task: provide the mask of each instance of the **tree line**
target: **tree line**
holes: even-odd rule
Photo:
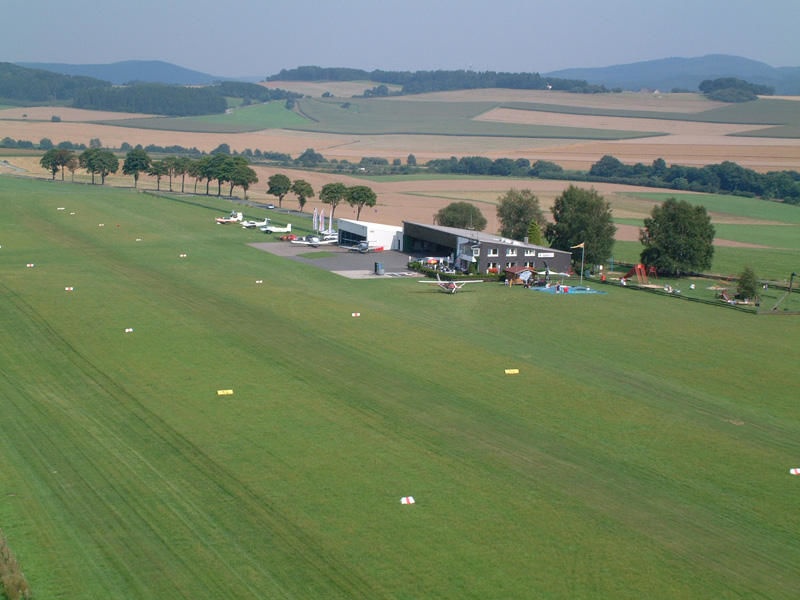
[[[752,101],[757,99],[759,95],[765,95],[770,96],[774,94],[774,88],[769,86],[751,83],[737,78],[729,77],[702,81],[698,86],[700,91],[709,99],[718,101],[731,103]]]
[[[641,163],[629,165],[610,155],[605,155],[590,167],[588,172],[571,170],[567,171],[558,165],[549,161],[537,161],[532,164],[527,159],[491,158],[476,156],[431,160],[425,166],[430,170],[441,173],[522,177],[533,177],[579,181],[620,183],[640,186],[710,193],[721,193],[781,200],[789,204],[800,204],[800,172],[787,170],[762,173],[741,166],[731,161],[699,167],[668,165],[661,157],[649,165]]]
[[[346,186],[340,182],[334,182],[323,185],[320,192],[319,198],[322,203],[327,204],[331,207],[330,219],[334,218],[336,208],[343,202],[356,209],[357,213],[356,219],[360,219],[360,214],[363,208],[376,206],[377,196],[371,187],[364,185]],[[291,192],[296,195],[301,213],[308,199],[315,196],[315,192],[311,184],[303,179],[292,180],[284,174],[280,173],[269,176],[267,194],[275,196],[280,208],[287,194]]]
[[[65,75],[44,70],[22,67],[3,61],[0,65],[0,98],[10,103],[31,102],[37,103],[70,101],[81,90],[95,87],[110,88],[112,83],[89,77]]]
[[[186,192],[186,178],[194,179],[193,193],[197,193],[198,185],[205,182],[205,194],[210,196],[212,183],[216,183],[216,194],[220,197],[224,185],[228,186],[227,195],[232,196],[235,188],[240,186],[245,197],[252,186],[259,180],[245,156],[234,156],[220,151],[194,159],[186,156],[168,156],[159,160],[153,160],[144,148],[138,147],[129,150],[122,161],[110,150],[98,147],[90,147],[79,154],[72,150],[54,147],[45,152],[40,161],[40,165],[50,172],[53,180],[60,173],[63,182],[67,170],[73,174],[80,167],[92,176],[92,184],[104,185],[106,176],[120,172],[133,178],[134,188],[138,187],[139,178],[143,174],[156,178],[157,190],[161,189],[161,180],[167,178],[169,191],[173,191],[173,182],[180,181],[180,193]],[[377,196],[370,186],[363,185],[347,186],[339,182],[324,184],[320,191],[320,201],[331,206],[331,219],[338,205],[344,202],[356,209],[358,219],[363,208],[376,206]],[[278,173],[269,178],[266,193],[276,197],[280,208],[287,194],[291,193],[296,195],[301,212],[309,199],[315,197],[316,192],[311,184],[303,179],[292,180],[284,174]]]
[[[266,77],[267,81],[350,81],[365,80],[387,85],[401,86],[401,94],[415,94],[429,92],[468,89],[499,88],[537,90],[549,89],[579,93],[600,93],[610,91],[601,85],[592,85],[583,80],[578,80],[555,78],[545,78],[537,73],[514,73],[489,71],[479,72],[467,70],[403,71],[366,70],[347,68],[326,68],[315,66],[303,66],[292,69],[283,69],[277,74]]]
[[[221,195],[223,183],[229,186],[227,194],[232,197],[234,188],[241,187],[246,199],[249,188],[259,181],[256,174],[245,157],[228,155],[221,153],[206,155],[196,159],[184,156],[168,156],[159,160],[152,159],[144,148],[138,147],[128,151],[122,162],[122,173],[133,177],[134,188],[138,186],[139,177],[143,173],[155,178],[157,183],[157,189],[160,190],[162,179],[167,178],[169,183],[169,191],[173,191],[173,181],[180,178],[181,192],[185,192],[186,177],[195,178],[194,193],[197,193],[197,185],[205,180],[206,187],[205,192],[209,196],[211,182],[217,182],[217,196]],[[120,160],[112,150],[91,146],[79,154],[72,150],[60,148],[53,148],[47,151],[40,160],[40,165],[51,173],[53,180],[60,172],[62,181],[67,170],[73,174],[79,168],[85,169],[92,177],[92,185],[99,176],[101,186],[108,175],[117,173],[120,169]]]
[[[291,101],[303,95],[285,90],[267,88],[253,83],[225,81],[209,86],[193,87],[152,83],[133,83],[123,86],[114,86],[109,82],[89,77],[65,75],[48,71],[17,66],[10,63],[0,63],[0,99],[11,104],[54,102],[68,104],[77,108],[123,112],[134,112],[174,116],[191,116],[223,113],[227,107],[227,97],[241,98],[245,104],[252,102],[267,102],[275,100]]]
[[[604,264],[612,255],[616,230],[610,204],[595,190],[571,185],[555,199],[552,208],[552,223],[546,219],[538,199],[531,190],[510,190],[498,198],[496,210],[501,236],[573,253],[573,265],[585,260],[587,265]],[[644,264],[655,267],[659,273],[679,276],[709,268],[713,259],[715,229],[705,208],[671,198],[653,208],[640,231],[640,241],[643,247],[639,258]],[[481,231],[486,227],[487,221],[478,207],[468,201],[453,202],[435,215],[435,222],[440,225]]]

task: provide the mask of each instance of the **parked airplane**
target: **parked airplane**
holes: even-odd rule
[[[312,246],[313,247],[317,247],[322,243],[319,237],[315,235],[307,235],[307,236],[293,240],[290,240],[292,244]]]
[[[252,229],[269,225],[270,219],[265,217],[263,221],[257,221],[249,220],[241,222],[242,228]]]
[[[320,239],[321,244],[337,244],[339,239],[338,232],[332,231],[327,232],[321,232]]]
[[[243,213],[241,212],[232,211],[228,217],[218,217],[214,220],[218,224],[222,224],[237,223],[243,221]]]
[[[383,247],[376,246],[375,244],[367,241],[362,241],[354,246],[350,246],[344,247],[350,251],[362,253],[376,252],[383,251]]]
[[[465,285],[471,283],[480,283],[484,280],[442,280],[437,272],[437,280],[435,281],[431,280],[419,281],[420,283],[437,284],[441,291],[445,293],[454,294],[458,291]]]
[[[291,233],[291,222],[284,227],[268,224],[264,226],[259,227],[259,230],[263,232],[268,234],[275,233]]]

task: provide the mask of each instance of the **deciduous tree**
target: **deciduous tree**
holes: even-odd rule
[[[347,201],[350,206],[356,207],[357,211],[357,221],[360,217],[360,213],[364,206],[374,207],[378,198],[375,193],[369,186],[361,185],[348,187]]]
[[[132,175],[134,180],[134,187],[138,188],[138,181],[140,173],[147,172],[152,161],[146,151],[140,148],[134,148],[127,153],[123,163],[122,172],[126,175]]]
[[[274,196],[278,199],[279,207],[282,207],[282,202],[287,193],[291,190],[292,183],[289,177],[283,174],[276,174],[269,177],[268,182],[268,188],[266,193]]]
[[[679,275],[694,271],[710,268],[714,250],[713,243],[715,231],[705,207],[692,205],[685,201],[672,198],[653,208],[651,217],[644,219],[644,228],[640,230],[640,241],[645,246],[641,254],[641,261],[649,266],[655,266],[659,272],[674,275]]]
[[[99,174],[101,178],[101,185],[104,184],[106,176],[112,173],[116,173],[119,167],[119,159],[109,150],[93,147],[91,147],[81,153],[79,159],[81,167],[85,168],[92,176],[92,184],[95,184],[95,175]]]
[[[739,274],[737,288],[737,297],[744,300],[751,300],[757,298],[759,284],[755,272],[751,267],[748,266]]]
[[[472,229],[478,231],[483,231],[486,227],[487,221],[478,207],[469,202],[462,201],[460,202],[454,202],[439,210],[434,217],[434,222],[439,225],[444,226],[468,229]]]
[[[248,190],[251,185],[258,182],[258,178],[256,172],[250,167],[246,158],[240,156],[229,159],[234,163],[230,172],[230,195],[233,195],[233,188],[238,186],[242,188],[244,197],[246,199]]]
[[[301,212],[302,212],[308,198],[314,197],[315,193],[310,183],[302,179],[298,179],[293,182],[291,186],[291,190],[297,197]]]
[[[544,214],[540,207],[538,199],[531,190],[526,189],[522,190],[511,189],[498,199],[497,216],[501,225],[500,234],[505,237],[522,241],[528,234],[531,223],[535,222],[538,226],[543,227],[546,223]]]
[[[330,205],[331,209],[330,218],[333,219],[336,207],[347,197],[347,188],[343,183],[337,182],[324,184],[321,189],[319,197],[322,203]]]
[[[148,175],[155,177],[157,182],[157,190],[160,191],[160,182],[163,176],[167,174],[168,170],[167,166],[162,159],[161,161],[152,161],[147,170]]]
[[[574,186],[570,186],[555,199],[552,211],[554,222],[546,227],[545,236],[553,248],[568,251],[574,246],[583,244],[583,255],[586,264],[602,264],[611,256],[616,228],[613,222],[610,204],[594,189],[588,190]],[[581,258],[579,254],[572,261],[577,264]]]
[[[40,165],[51,172],[54,180],[57,172],[61,170],[61,179],[64,180],[64,168],[68,166],[71,161],[75,159],[75,155],[73,151],[60,148],[50,148],[43,156],[40,160]]]

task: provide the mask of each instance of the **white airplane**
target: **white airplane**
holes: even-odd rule
[[[454,294],[461,289],[464,285],[472,283],[482,283],[484,280],[442,280],[437,272],[437,280],[435,281],[431,280],[419,281],[419,283],[434,284],[438,285],[441,291],[445,293]]]
[[[270,222],[270,218],[264,218],[264,221],[255,221],[251,220],[241,221],[242,228],[251,229],[268,226]]]
[[[338,233],[334,232],[330,232],[326,233],[320,232],[317,236],[319,240],[318,243],[320,245],[337,245],[339,240]]]
[[[228,217],[218,217],[214,220],[218,224],[222,224],[237,223],[243,221],[243,213],[241,212],[232,211]]]
[[[268,234],[275,233],[291,233],[291,222],[284,227],[268,224],[264,226],[259,227],[259,230],[263,232]]]
[[[291,240],[290,243],[300,245],[305,245],[314,247],[318,247],[321,243],[321,241],[319,237],[315,235],[309,235],[295,240]]]
[[[353,246],[349,246],[343,247],[352,252],[357,252],[365,254],[371,252],[376,252],[384,250],[382,247],[378,247],[376,244],[366,241],[360,241],[357,245]]]

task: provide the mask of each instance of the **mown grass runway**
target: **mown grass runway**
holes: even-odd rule
[[[800,323],[795,317],[761,317],[609,287],[607,295],[559,297],[485,284],[451,297],[409,280],[353,281],[246,246],[264,235],[212,223],[229,208],[224,201],[176,202],[123,190],[0,178],[0,300],[4,343],[0,347],[0,453],[0,525],[39,598],[382,598],[793,598],[800,561],[799,479],[788,474],[800,462],[800,410],[795,399]],[[413,507],[399,504],[406,494],[417,498]],[[217,389],[234,389],[234,396],[216,396]]]

